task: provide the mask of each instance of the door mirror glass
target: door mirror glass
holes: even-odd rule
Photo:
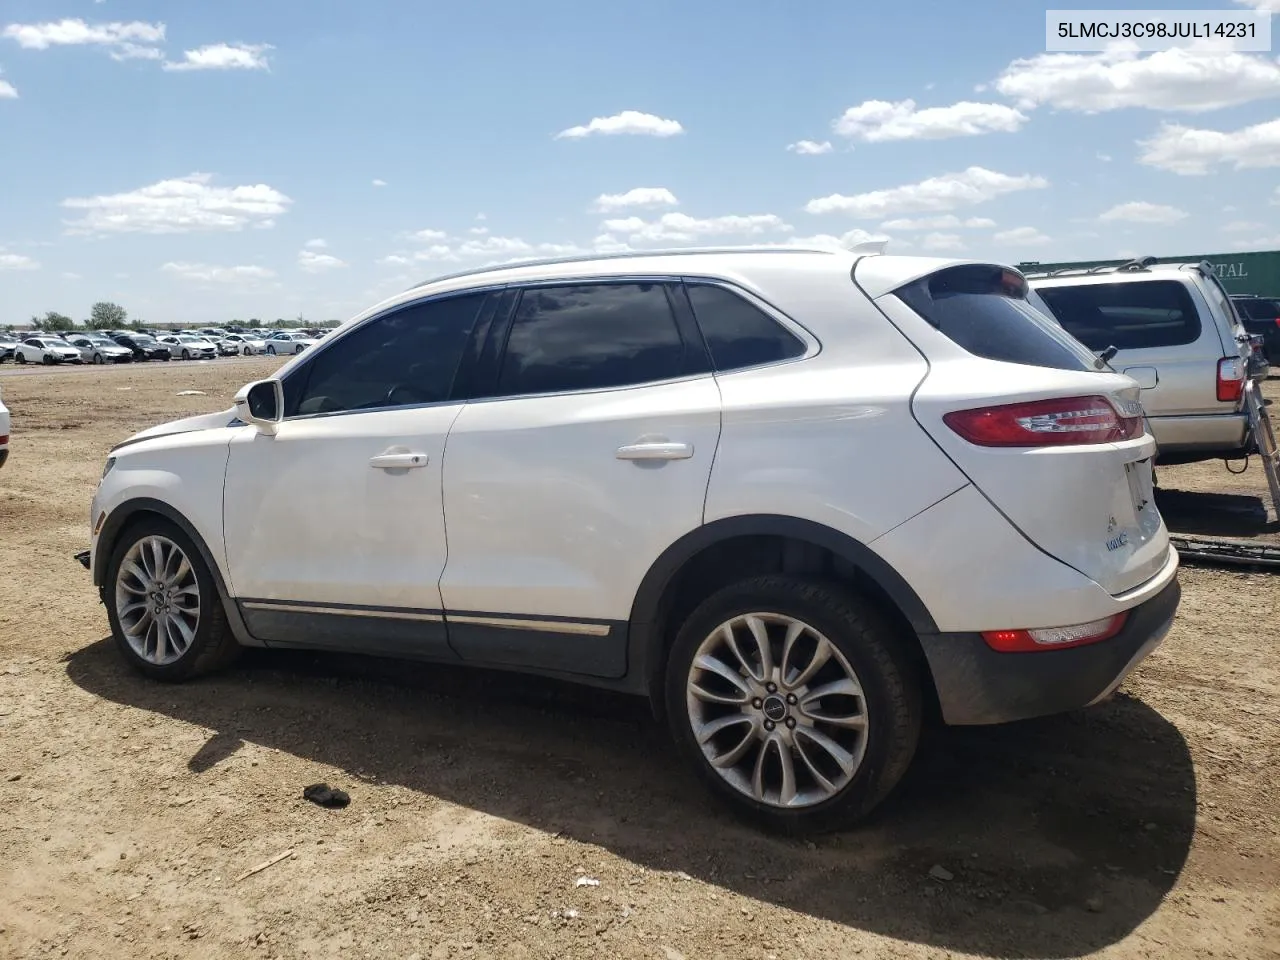
[[[249,384],[240,390],[235,397],[235,407],[237,415],[243,422],[255,425],[264,433],[274,434],[282,416],[283,404],[283,393],[281,381],[277,379],[270,379]]]

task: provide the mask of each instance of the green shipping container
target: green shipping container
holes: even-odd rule
[[[1228,292],[1232,294],[1249,294],[1280,298],[1280,251],[1244,252],[1200,254],[1180,256],[1156,257],[1158,263],[1198,262],[1209,261]],[[1117,266],[1129,261],[1117,260],[1047,263],[1032,261],[1021,262],[1016,266],[1024,272],[1037,273],[1063,269],[1082,269],[1100,266]]]

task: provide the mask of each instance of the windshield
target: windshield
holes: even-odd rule
[[[963,265],[941,270],[895,291],[898,297],[944,335],[970,354],[992,360],[1069,370],[1097,370],[1096,358],[1043,311],[1027,299],[1028,289],[1025,279],[1017,272],[997,266]]]

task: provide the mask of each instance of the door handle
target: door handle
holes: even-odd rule
[[[694,450],[692,444],[677,442],[639,442],[619,447],[616,453],[616,458],[624,460],[675,460],[692,458]]]
[[[428,456],[424,453],[384,453],[370,458],[369,463],[371,467],[379,469],[408,469],[425,467],[428,463]]]

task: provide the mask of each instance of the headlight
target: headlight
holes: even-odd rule
[[[108,473],[112,470],[116,463],[116,457],[108,457],[105,463],[100,481],[106,477]]]

